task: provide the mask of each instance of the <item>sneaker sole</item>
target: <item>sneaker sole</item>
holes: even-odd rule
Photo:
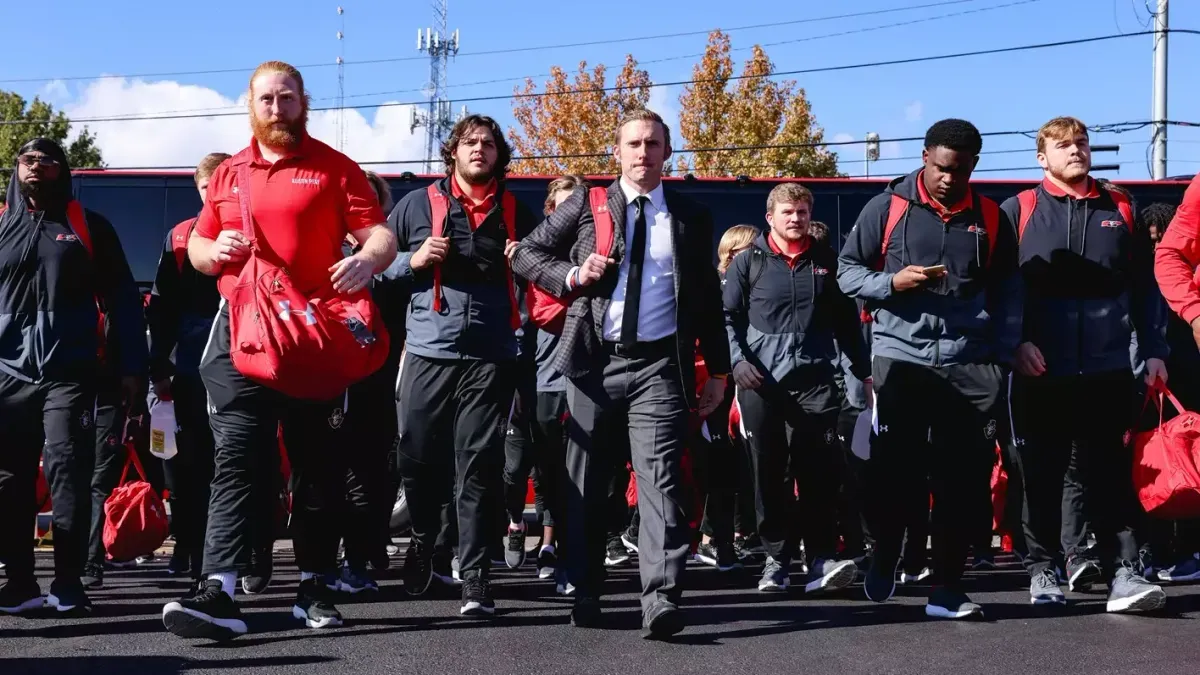
[[[716,568],[719,572],[726,573],[730,572],[744,569],[743,563],[738,562],[731,565],[724,566],[717,564]]]
[[[256,589],[249,585],[247,580],[244,576],[240,584],[245,594],[250,595],[258,595],[264,593],[270,585],[270,578],[265,582],[261,588]]]
[[[64,605],[60,599],[54,594],[47,595],[45,602],[45,606],[54,608],[57,611],[61,613],[65,613],[74,611],[78,609],[86,609],[90,608],[90,604],[76,605]]]
[[[630,559],[628,556],[619,558],[606,557],[604,562],[605,566],[611,567],[623,564],[629,561]]]
[[[703,564],[713,567],[717,567],[718,565],[717,561],[715,558],[697,553],[698,554],[694,554],[693,559]]]
[[[556,572],[556,568],[550,567],[546,567],[537,569],[537,575],[539,579],[544,580],[552,578]]]
[[[1088,590],[1094,584],[1100,581],[1101,577],[1100,571],[1093,566],[1089,566],[1078,570],[1069,578],[1069,590],[1073,592]]]
[[[758,586],[758,591],[764,593],[786,593],[790,587],[790,583],[786,583],[782,585],[771,583],[764,584],[760,583]]]
[[[377,591],[380,589],[376,586],[367,586],[357,587],[351,586],[340,580],[335,587],[330,590],[344,592],[353,595],[366,591]]]
[[[1166,593],[1160,589],[1153,588],[1131,597],[1115,601],[1109,600],[1106,605],[1106,611],[1110,613],[1137,612],[1155,611],[1163,608],[1166,603]]]
[[[164,606],[162,619],[166,629],[174,635],[184,638],[204,638],[220,641],[232,639],[247,632],[246,624],[242,620],[232,619],[218,619],[184,607],[177,602],[172,602]]]
[[[343,620],[339,617],[327,617],[319,619],[314,619],[310,618],[305,610],[298,606],[293,606],[292,611],[293,618],[303,620],[308,628],[319,629],[338,627],[343,626]]]
[[[509,556],[505,555],[505,565],[510,569],[517,569],[524,565],[526,558],[523,553],[519,558],[514,557],[509,559]]]
[[[460,609],[460,615],[465,616],[485,617],[494,615],[495,608],[486,606],[474,601],[471,601],[464,604]]]
[[[1169,583],[1182,583],[1200,580],[1200,571],[1189,575],[1184,575],[1173,577],[1165,570],[1161,570],[1158,574],[1157,577],[1159,581]]]
[[[851,562],[847,561],[847,563],[841,565],[831,573],[820,579],[806,584],[805,589],[805,593],[812,593],[827,590],[839,590],[848,587],[854,582],[857,577],[858,571],[857,567]]]
[[[933,618],[956,620],[972,618],[983,618],[983,611],[981,607],[976,607],[966,610],[952,611],[943,607],[927,604],[925,610],[927,616]]]
[[[37,598],[33,598],[24,602],[19,605],[11,607],[0,607],[0,613],[12,615],[43,608],[45,607],[45,598],[38,596]]]
[[[896,590],[897,584],[895,577],[893,575],[891,582],[891,586],[889,591],[884,598],[876,599],[871,596],[870,583],[864,583],[864,594],[866,595],[867,599],[873,602],[882,603],[886,602],[894,596]]]
[[[637,545],[635,544],[629,539],[624,535],[621,536],[621,541],[625,548],[632,553],[638,553],[639,550]]]
[[[1066,599],[1063,595],[1049,596],[1035,596],[1031,595],[1030,600],[1030,604],[1039,606],[1046,605],[1066,605]]]

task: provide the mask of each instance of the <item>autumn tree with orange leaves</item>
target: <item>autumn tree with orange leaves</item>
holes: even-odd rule
[[[607,67],[600,63],[589,71],[586,61],[581,61],[573,81],[561,67],[555,66],[540,93],[529,77],[514,93],[513,115],[521,130],[510,127],[507,136],[516,156],[530,157],[512,162],[510,173],[553,175],[568,173],[584,175],[611,175],[619,171],[611,155],[615,129],[620,118],[628,111],[646,107],[650,93],[650,75],[639,67],[632,55],[628,55],[610,91],[606,83]],[[574,156],[595,154],[602,156]]]
[[[793,81],[776,81],[770,78],[776,69],[760,45],[755,46],[732,90],[733,69],[729,35],[717,30],[712,32],[703,59],[693,67],[693,80],[681,96],[680,132],[686,149],[739,147],[744,149],[681,153],[676,161],[678,173],[691,173],[698,176],[736,176],[837,177],[837,155],[823,147],[823,130],[816,122],[804,91]]]

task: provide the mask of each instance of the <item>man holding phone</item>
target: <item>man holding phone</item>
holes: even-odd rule
[[[922,168],[889,184],[887,190],[867,203],[842,249],[837,278],[843,293],[864,300],[873,322],[873,384],[876,400],[871,454],[867,470],[867,515],[878,544],[864,585],[867,597],[879,603],[889,599],[895,591],[895,572],[904,532],[902,513],[898,508],[928,479],[934,494],[933,538],[935,584],[925,611],[929,616],[954,619],[982,616],[982,609],[962,592],[960,581],[968,547],[990,523],[989,477],[1004,400],[1004,382],[1021,334],[1021,297],[1016,268],[1016,243],[1013,228],[996,203],[971,191],[969,182],[983,142],[976,127],[965,120],[949,119],[935,123],[926,134]]]

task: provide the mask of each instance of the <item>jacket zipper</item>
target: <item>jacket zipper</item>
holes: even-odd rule
[[[1076,357],[1077,373],[1083,375],[1083,347],[1084,333],[1082,300],[1076,298],[1077,330]],[[1068,253],[1072,253],[1071,233],[1073,222],[1075,201],[1074,198],[1067,196],[1068,220]],[[1081,250],[1078,255],[1083,256],[1083,245],[1081,244]],[[1081,243],[1083,238],[1083,233],[1081,232]],[[1082,225],[1086,228],[1086,222]]]
[[[942,339],[941,334],[942,330],[941,325],[941,321],[935,315],[934,324],[936,331],[935,338],[934,367],[940,367],[941,363],[940,345]],[[945,259],[946,240],[948,235],[949,227],[949,222],[943,219],[943,231],[938,259],[938,263],[942,264]],[[944,277],[941,283],[946,283]],[[941,218],[940,213],[937,217]]]

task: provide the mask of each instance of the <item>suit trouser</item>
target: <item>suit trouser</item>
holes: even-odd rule
[[[167,486],[171,492],[172,528],[176,543],[176,554],[182,553],[190,561],[189,568],[193,576],[199,576],[203,567],[204,541],[208,518],[208,508],[214,471],[214,441],[208,415],[207,396],[202,382],[198,375],[175,375],[170,382],[178,431],[176,435],[178,454],[163,463]],[[275,515],[269,511],[263,515],[272,519]]]
[[[488,541],[499,537],[495,528],[500,512],[505,433],[512,410],[515,385],[515,362],[497,362],[461,359],[451,360],[426,358],[407,352],[397,395],[403,433],[398,447],[404,486],[412,521],[413,538],[427,551],[432,551],[441,530],[447,502],[453,498],[456,503],[459,554],[461,575],[477,570],[486,578],[490,565],[487,553]]]
[[[1026,504],[1023,525],[1025,542],[1028,549],[1025,565],[1032,575],[1054,566],[1059,544],[1066,559],[1084,553],[1084,523],[1089,519],[1096,534],[1100,561],[1108,578],[1121,563],[1133,564],[1139,559],[1134,526],[1140,515],[1131,479],[1132,453],[1124,441],[1132,420],[1129,402],[1134,384],[1130,370],[1084,375],[1029,378],[1018,376],[1013,377],[1012,410],[1015,436],[1022,463]]]
[[[567,398],[570,417],[568,431],[567,470],[571,480],[566,489],[566,541],[568,576],[580,597],[600,597],[605,576],[604,561],[608,525],[606,514],[614,468],[612,453],[623,444],[613,438],[627,425],[629,446],[638,489],[639,533],[639,565],[643,591],[641,601],[643,613],[659,602],[678,603],[682,593],[681,580],[692,540],[686,513],[689,496],[683,481],[682,461],[690,411],[673,337],[651,343],[641,343],[632,351],[617,354],[610,344],[596,359],[587,375],[568,380]]]
[[[91,514],[88,562],[99,564],[104,562],[106,553],[103,543],[104,505],[118,485],[128,457],[126,442],[131,440],[146,473],[146,481],[161,495],[164,482],[162,460],[149,453],[148,434],[149,416],[142,415],[138,429],[130,425],[129,431],[140,437],[131,439],[127,437],[127,410],[123,404],[120,378],[106,375],[98,380],[95,413],[96,432],[95,443],[95,467],[91,480]]]
[[[875,424],[868,470],[868,517],[877,540],[876,563],[890,571],[898,558],[907,515],[902,505],[928,500],[927,489],[933,492],[932,526],[934,570],[940,584],[955,588],[961,579],[967,552],[981,529],[989,527],[991,515],[989,482],[1004,395],[1001,367],[983,364],[962,364],[932,367],[877,356],[873,357],[873,383],[876,393]]]
[[[366,563],[384,556],[388,540],[390,516],[395,492],[389,490],[388,455],[396,444],[397,428],[393,391],[397,373],[397,366],[391,363],[349,389],[348,396],[349,407],[345,413],[345,424],[352,440],[347,452],[348,470],[346,480],[347,515],[343,532],[346,559],[353,568],[362,569]]]
[[[754,488],[758,533],[769,556],[786,566],[797,544],[793,532],[799,531],[806,543],[806,554],[811,561],[834,558],[836,554],[836,498],[841,476],[842,452],[836,433],[839,405],[837,391],[829,367],[815,366],[796,370],[780,383],[770,382],[755,390],[737,389],[744,437],[750,450],[755,482]],[[798,529],[788,525],[796,514],[794,485],[799,482],[800,514]],[[790,460],[792,471],[786,471]]]
[[[91,378],[30,384],[0,373],[0,560],[6,564],[6,577],[11,580],[31,583],[34,579],[34,553],[31,539],[36,515],[36,490],[39,455],[43,460],[44,473],[51,493],[53,513],[55,583],[79,585],[87,549],[90,509],[89,488],[94,466],[94,383]]]
[[[208,394],[209,416],[215,448],[204,558],[204,574],[251,571],[251,554],[273,535],[274,519],[264,517],[264,511],[273,505],[278,494],[279,476],[278,432],[281,426],[291,468],[291,529],[297,565],[302,572],[325,574],[334,572],[346,492],[346,453],[338,451],[349,442],[343,425],[347,404],[346,395],[320,402],[297,400],[245,378],[232,364],[229,353],[229,311],[223,306],[217,316],[199,369]]]

